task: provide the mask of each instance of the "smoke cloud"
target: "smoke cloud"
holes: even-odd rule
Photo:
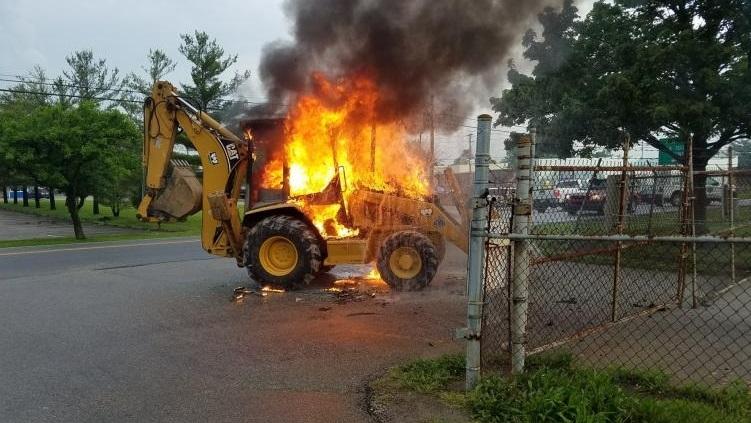
[[[546,4],[545,0],[289,0],[285,5],[286,12],[293,23],[294,42],[273,42],[264,48],[260,68],[260,75],[272,103],[281,103],[312,88],[311,72],[318,71],[333,79],[360,74],[365,74],[374,80],[379,90],[378,119],[385,122],[418,116],[428,109],[432,100],[436,112],[462,116],[470,113],[476,103],[486,101],[497,87],[504,74],[503,64],[507,54],[516,43],[534,15]],[[444,124],[445,129],[452,129],[450,124]]]

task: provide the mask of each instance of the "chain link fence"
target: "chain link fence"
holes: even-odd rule
[[[683,166],[600,166],[544,165],[529,171],[530,198],[508,190],[495,196],[489,189],[484,277],[484,299],[481,346],[483,369],[512,367],[512,345],[522,346],[524,357],[550,350],[568,350],[582,361],[597,366],[618,366],[666,371],[677,380],[719,384],[739,379],[751,382],[751,172],[737,170],[693,172]],[[528,219],[530,225],[521,233],[514,228],[517,219]],[[524,264],[522,273],[514,265]]]

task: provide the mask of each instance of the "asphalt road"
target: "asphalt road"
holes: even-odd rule
[[[379,282],[361,282],[361,290],[375,293],[375,297],[357,296],[337,302],[334,294],[325,290],[337,279],[345,279],[368,271],[367,267],[340,268],[329,278],[304,291],[246,297],[242,302],[229,301],[234,287],[249,284],[244,269],[237,268],[231,260],[215,258],[203,252],[197,240],[173,239],[40,248],[0,249],[0,422],[177,422],[198,421],[225,422],[358,422],[371,420],[365,409],[365,383],[388,367],[416,357],[458,350],[462,346],[452,340],[453,329],[464,325],[464,255],[452,247],[432,287],[423,292],[392,294]]]

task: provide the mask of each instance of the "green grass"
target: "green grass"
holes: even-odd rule
[[[463,361],[460,356],[447,356],[432,360],[419,360],[393,370],[389,375],[401,388],[451,399],[445,403],[466,409],[477,422],[625,422],[690,423],[708,422],[729,423],[751,422],[751,400],[747,386],[742,383],[734,383],[719,389],[697,385],[675,386],[670,384],[668,376],[660,372],[631,370],[620,368],[596,369],[579,366],[569,354],[559,353],[529,357],[526,373],[515,377],[492,375],[484,377],[476,388],[468,393],[447,389],[452,383],[461,380],[463,373]]]
[[[666,211],[656,208],[650,225],[648,214],[629,215],[626,220],[624,234],[635,235],[647,235],[660,236],[679,235],[681,230],[678,210]],[[588,215],[581,215],[578,226],[574,220],[568,221],[539,223],[534,225],[532,232],[536,234],[563,234],[588,235],[606,235],[609,229],[605,227],[606,218],[602,216]],[[717,207],[707,208],[706,221],[706,226],[709,233],[714,234],[721,233],[729,229],[729,222],[723,217],[721,208]],[[751,221],[751,206],[738,206],[734,218],[737,236],[751,236],[751,227],[748,226]]]
[[[450,382],[463,374],[465,369],[465,365],[463,356],[457,355],[448,355],[435,359],[421,359],[400,367],[395,368],[391,371],[390,376],[400,387],[405,388],[421,393],[431,393],[445,389]]]
[[[639,245],[626,243],[622,255],[622,266],[629,268],[648,269],[658,271],[677,272],[680,243],[661,243]],[[697,273],[707,275],[729,275],[731,266],[730,244],[718,244],[706,243],[697,245]],[[633,216],[629,220],[625,233],[633,235],[679,235],[678,215],[677,211],[656,213],[651,228],[648,222],[648,217],[644,215]],[[595,241],[564,241],[540,240],[534,242],[537,252],[543,256],[552,256],[574,252],[600,249],[615,246],[613,242]],[[537,234],[556,234],[601,235],[605,234],[603,218],[582,220],[576,230],[573,222],[545,223],[536,225],[533,232]],[[740,275],[751,274],[751,249],[742,244],[735,247],[735,258],[736,272]],[[727,235],[728,223],[722,218],[722,210],[715,208],[707,210],[707,227],[711,233]],[[751,207],[746,206],[738,208],[736,223],[746,224],[735,231],[735,235],[741,237],[751,237]],[[565,260],[591,264],[614,265],[614,254],[610,252],[569,258]],[[689,258],[688,263],[691,272]]]
[[[87,236],[86,240],[76,240],[73,236],[73,229],[70,217],[63,201],[58,200],[56,210],[51,210],[47,199],[42,199],[40,203],[40,209],[35,208],[33,201],[29,201],[29,207],[23,207],[20,201],[17,205],[12,203],[5,204],[0,202],[0,210],[4,210],[45,217],[70,223],[70,237],[54,238],[40,238],[0,241],[0,247],[13,247],[35,245],[52,245],[85,242],[91,242],[187,236],[194,236],[200,234],[201,224],[201,212],[189,217],[184,221],[159,224],[142,222],[136,218],[136,209],[132,207],[121,208],[120,216],[116,217],[112,215],[110,207],[100,205],[100,215],[93,215],[93,204],[91,199],[87,199],[79,213],[83,224],[95,224],[137,230],[121,234],[107,234]]]
[[[83,244],[101,242],[153,239],[160,239],[187,236],[192,235],[172,232],[156,231],[145,231],[139,232],[120,234],[108,234],[88,236],[83,240],[78,240],[73,237],[47,238],[39,238],[15,240],[0,240],[0,248],[24,247],[29,246],[49,246],[71,244]]]

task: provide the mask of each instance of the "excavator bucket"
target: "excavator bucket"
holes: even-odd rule
[[[193,171],[189,163],[181,160],[171,160],[171,172],[168,178],[164,189],[160,191],[156,198],[152,201],[151,206],[152,212],[165,215],[174,219],[180,220],[195,213],[201,209],[202,205],[202,187],[200,182]]]

